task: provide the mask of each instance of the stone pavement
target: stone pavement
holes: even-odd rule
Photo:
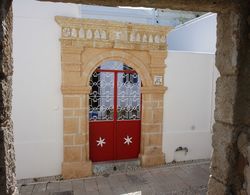
[[[134,171],[115,173],[109,175],[89,177],[89,178],[73,180],[67,180],[51,182],[37,183],[19,186],[19,191],[21,195],[114,195],[128,194],[131,195],[183,195],[181,194],[190,195],[206,195],[207,185],[209,174],[209,162],[207,161],[192,163],[180,164],[168,166],[167,165],[154,168],[142,168]]]

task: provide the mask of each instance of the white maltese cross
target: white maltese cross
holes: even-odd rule
[[[124,137],[124,141],[125,139],[124,144],[130,145],[131,143],[132,145],[132,137],[129,137],[127,134],[127,137]]]
[[[103,147],[104,144],[106,144],[105,139],[106,138],[101,139],[103,138],[99,137],[99,140],[96,140],[97,144],[97,146],[99,146]]]

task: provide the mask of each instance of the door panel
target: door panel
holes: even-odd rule
[[[140,150],[140,137],[141,121],[136,120],[134,121],[117,121],[117,159],[127,159],[138,158],[138,157]]]
[[[104,122],[90,122],[90,127],[89,125],[90,131],[90,159],[94,162],[103,161],[114,160],[114,125],[113,121],[106,121]]]
[[[140,119],[141,113],[141,96],[140,92],[141,82],[139,77],[136,72],[129,67],[120,62],[113,63],[109,62],[101,66],[93,73],[90,83],[91,89],[89,104],[89,127],[90,131],[89,135],[90,147],[90,158],[93,162],[113,160],[130,159],[138,157],[140,150],[140,139],[141,123]]]

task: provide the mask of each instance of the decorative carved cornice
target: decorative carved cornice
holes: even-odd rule
[[[129,23],[125,23],[106,20],[88,19],[83,19],[67,17],[57,16],[55,18],[56,21],[62,28],[61,40],[71,40],[72,42],[77,41],[79,46],[96,47],[119,48],[126,49],[153,50],[166,50],[166,36],[172,28],[163,26],[153,25],[149,25]]]

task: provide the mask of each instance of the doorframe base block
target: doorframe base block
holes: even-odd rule
[[[146,154],[147,155],[143,154],[140,154],[139,156],[142,168],[143,167],[147,167],[161,165],[166,164],[165,160],[165,156],[164,153],[160,153],[162,154],[155,154],[157,155],[153,154],[152,155]]]
[[[63,162],[62,165],[62,175],[64,179],[68,179],[81,178],[89,176],[93,175],[92,174],[92,161],[83,161],[81,162]]]

